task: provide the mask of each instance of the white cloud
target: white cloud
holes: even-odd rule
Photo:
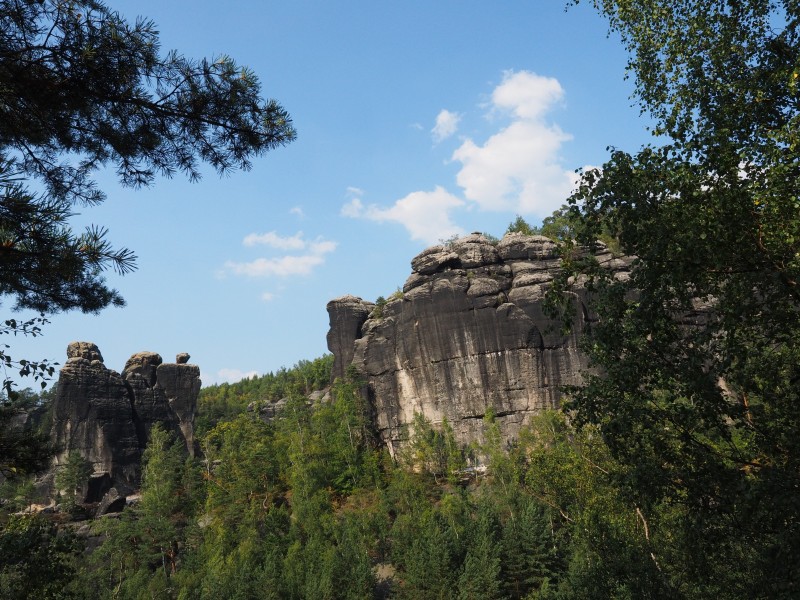
[[[462,116],[444,109],[437,115],[435,125],[431,131],[434,141],[438,143],[452,136],[457,130]]]
[[[544,77],[528,71],[506,71],[503,75],[503,82],[492,92],[492,104],[498,109],[510,109],[517,118],[525,120],[539,120],[549,111],[556,102],[562,100],[564,92],[559,82],[554,78]]]
[[[493,117],[504,116],[505,122],[483,142],[467,138],[452,154],[452,160],[460,164],[456,178],[462,197],[449,193],[439,185],[432,191],[418,191],[410,193],[387,208],[366,204],[362,201],[363,191],[357,188],[348,189],[349,201],[340,208],[343,216],[382,222],[396,222],[405,226],[413,239],[430,243],[464,232],[454,221],[453,212],[474,207],[484,210],[500,210],[544,217],[561,206],[574,188],[577,181],[576,173],[561,166],[561,147],[573,137],[545,118],[563,99],[564,91],[556,79],[541,76],[529,71],[508,71],[503,74],[503,81],[492,91],[488,114]],[[432,133],[437,141],[455,134],[462,115],[443,110],[438,115]]]
[[[240,263],[229,261],[225,263],[225,269],[236,275],[243,275],[249,277],[266,277],[273,276],[286,277],[294,275],[309,275],[315,267],[324,263],[324,256],[309,254],[310,255],[294,256],[289,255],[276,258],[259,258],[249,262]]]
[[[362,202],[359,198],[354,198],[344,205],[342,207],[340,212],[342,216],[353,218],[357,218],[363,215],[364,210],[364,206]]]
[[[515,122],[491,137],[481,146],[468,139],[453,153],[453,160],[460,162],[462,166],[456,178],[466,198],[477,203],[483,210],[507,210],[525,213],[534,212],[543,216],[560,206],[572,190],[575,180],[574,173],[563,168],[558,162],[558,153],[562,143],[572,138],[555,126],[549,126],[540,122],[519,120]]]
[[[360,197],[364,195],[364,191],[358,187],[350,186],[346,188],[346,194],[351,197]]]
[[[275,294],[271,292],[263,292],[261,296],[261,299],[266,302],[268,302],[274,299],[275,298]]]
[[[456,179],[466,198],[474,202],[483,210],[505,210],[546,216],[562,204],[574,187],[576,179],[574,172],[564,169],[560,162],[561,145],[573,138],[556,125],[545,121],[544,116],[564,97],[564,92],[557,80],[526,71],[507,72],[503,76],[503,82],[492,92],[492,110],[511,112],[513,120],[508,126],[493,135],[481,146],[468,138],[453,154],[453,160],[462,163]]]
[[[301,219],[305,217],[305,214],[301,206],[295,206],[295,207],[290,208],[289,213],[295,215],[299,218]]]
[[[512,123],[488,138],[482,145],[468,139],[453,153],[452,160],[462,163],[456,181],[462,189],[466,199],[476,203],[483,210],[507,210],[546,216],[561,205],[572,190],[576,181],[574,172],[564,169],[560,162],[560,150],[563,143],[571,140],[572,136],[562,131],[557,125],[548,122],[543,118],[563,97],[563,90],[557,80],[526,71],[504,73],[503,82],[492,92],[492,112],[503,111],[512,114]]]
[[[259,244],[282,250],[303,250],[304,254],[294,255],[290,254],[277,257],[260,257],[248,262],[227,261],[224,265],[223,273],[228,273],[255,278],[272,276],[285,277],[296,275],[308,275],[318,266],[325,262],[325,255],[334,251],[338,245],[335,241],[326,240],[320,237],[312,241],[304,241],[302,231],[292,236],[280,236],[273,232],[265,234],[251,234],[245,237],[243,244],[248,247]]]
[[[274,231],[263,234],[257,234],[253,233],[246,236],[242,243],[246,246],[265,245],[274,248],[286,250],[300,250],[306,247],[306,242],[303,238],[303,232],[301,231],[292,236],[286,237],[279,235]]]
[[[428,192],[422,191],[414,192],[399,200],[389,208],[382,208],[375,205],[364,206],[358,198],[354,199],[342,208],[342,214],[351,217],[359,217],[378,222],[392,222],[399,223],[407,229],[412,239],[430,243],[434,243],[441,239],[464,232],[450,219],[450,211],[464,205],[464,201],[451,194],[438,185],[433,191]]]
[[[202,377],[204,385],[211,385],[215,383],[234,383],[246,379],[257,377],[259,376],[259,371],[242,371],[238,369],[223,368],[216,372],[216,376],[206,377],[207,376]]]
[[[321,256],[325,254],[333,252],[337,248],[338,243],[333,241],[327,240],[318,239],[318,240],[309,244],[309,250],[311,254],[317,256]]]
[[[361,200],[364,194],[363,190],[357,187],[349,186],[346,190],[346,196],[351,199],[347,203],[343,205],[340,211],[341,215],[346,217],[355,218],[361,217],[364,210],[364,206]]]

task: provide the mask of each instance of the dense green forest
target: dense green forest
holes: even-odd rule
[[[184,449],[160,429],[155,429],[146,454],[141,499],[118,518],[106,517],[83,526],[80,539],[75,534],[81,524],[61,526],[47,516],[3,513],[4,531],[0,539],[0,596],[11,598],[43,597],[60,598],[503,598],[640,597],[654,589],[667,589],[669,579],[651,557],[651,535],[638,509],[613,488],[611,474],[619,469],[592,427],[575,432],[560,413],[543,413],[512,445],[503,442],[490,414],[486,417],[490,432],[484,445],[460,449],[447,423],[439,430],[418,416],[410,432],[410,443],[400,456],[391,457],[376,441],[356,381],[338,382],[333,387],[331,401],[313,404],[294,391],[281,417],[267,424],[247,411],[218,423],[202,438],[203,460],[186,460]],[[89,557],[82,551],[88,532],[104,541]],[[478,454],[485,457],[480,469],[467,458]]]
[[[291,368],[282,368],[273,373],[244,379],[235,383],[226,383],[213,385],[202,388],[198,400],[198,413],[195,423],[195,428],[201,435],[221,420],[233,418],[248,409],[257,410],[266,404],[271,404],[288,397],[306,396],[316,390],[322,390],[330,383],[333,355],[326,355],[314,360],[301,360]]]
[[[120,516],[83,523],[60,523],[69,516],[14,514],[35,496],[20,467],[35,467],[45,456],[34,429],[22,438],[2,437],[0,464],[6,476],[0,536],[0,597],[9,598],[615,598],[800,598],[800,126],[800,6],[787,0],[586,0],[605,17],[626,48],[637,101],[654,124],[654,143],[631,153],[613,147],[603,168],[586,170],[567,206],[536,230],[520,220],[511,227],[549,234],[559,241],[564,270],[546,300],[550,312],[569,317],[571,287],[578,281],[589,288],[597,318],[583,345],[594,367],[582,386],[564,390],[563,411],[541,414],[514,440],[502,440],[488,414],[486,440],[477,447],[458,447],[447,422],[436,428],[417,417],[401,455],[391,456],[375,437],[356,375],[334,384],[329,401],[311,402],[305,396],[324,379],[328,358],[298,365],[298,369],[205,391],[200,410],[202,459],[188,460],[164,431],[155,430],[146,454],[141,498]],[[66,281],[50,277],[57,267],[29,271],[45,279],[34,285],[85,292],[71,304],[90,308],[116,302],[117,296],[95,281],[101,263],[115,260],[111,251],[77,265],[91,277]],[[601,238],[635,259],[629,278],[613,277],[586,252]],[[289,398],[279,418],[267,423],[245,409],[251,403],[272,402],[279,396]],[[18,300],[50,310],[54,301],[24,294]],[[55,235],[62,246],[83,253],[78,239]],[[0,411],[0,431],[9,432],[9,412]],[[30,12],[40,3],[13,3]],[[86,553],[86,541],[103,542]]]

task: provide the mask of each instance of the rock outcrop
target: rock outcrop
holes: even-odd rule
[[[436,425],[446,418],[462,443],[482,438],[485,415],[491,408],[506,439],[512,439],[532,414],[559,404],[559,387],[579,382],[588,361],[578,348],[578,338],[593,321],[584,290],[573,292],[574,320],[570,334],[563,335],[561,324],[547,317],[542,307],[545,293],[560,265],[555,243],[546,237],[508,234],[496,245],[480,234],[471,234],[445,246],[428,248],[411,261],[412,273],[399,294],[380,307],[349,295],[328,303],[330,319],[328,346],[335,358],[333,377],[341,377],[351,363],[366,380],[365,392],[373,408],[378,431],[391,450],[406,438],[415,413],[421,413]],[[632,259],[614,257],[603,248],[596,257],[621,277],[626,277]]]
[[[77,451],[91,464],[93,473],[87,482],[85,502],[98,502],[109,493],[115,498],[126,495],[139,487],[141,473],[141,459],[152,425],[159,423],[183,440],[189,453],[195,452],[193,422],[200,386],[199,367],[188,364],[164,364],[160,355],[152,352],[140,352],[130,357],[121,374],[106,367],[97,345],[86,342],[72,342],[67,349],[68,358],[60,372],[53,408],[52,440],[60,450],[55,459],[54,471],[64,464],[70,452]]]

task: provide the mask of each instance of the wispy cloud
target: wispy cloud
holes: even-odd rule
[[[482,141],[466,137],[451,156],[451,160],[459,165],[455,181],[461,193],[452,194],[439,185],[432,191],[415,191],[397,200],[389,207],[364,204],[361,191],[351,195],[340,211],[343,216],[383,222],[390,221],[401,223],[414,239],[432,242],[462,231],[455,221],[456,211],[474,208],[489,211],[507,211],[544,217],[563,204],[576,183],[576,174],[562,165],[561,148],[573,137],[547,118],[563,100],[565,92],[557,80],[528,71],[507,71],[491,94],[487,112],[491,123],[497,123],[495,131]],[[441,110],[431,133],[438,142],[456,133],[463,115]]]
[[[261,299],[266,302],[268,302],[272,300],[276,297],[274,293],[270,292],[263,292],[261,296]]]
[[[337,242],[319,237],[313,240],[304,240],[302,231],[290,236],[280,236],[273,231],[263,234],[250,234],[244,238],[243,245],[248,246],[264,245],[274,249],[289,251],[303,251],[299,254],[287,254],[275,257],[260,257],[248,262],[227,261],[224,265],[222,273],[227,273],[254,278],[275,276],[280,277],[287,277],[295,275],[308,275],[318,266],[324,263],[326,255],[334,251],[337,246]]]
[[[294,215],[301,219],[305,218],[305,214],[301,206],[295,206],[295,207],[290,208],[289,213]]]
[[[354,198],[342,207],[341,215],[353,218],[363,218],[378,222],[394,222],[400,224],[406,228],[412,239],[430,243],[434,243],[440,239],[463,233],[462,229],[452,222],[449,211],[464,205],[464,201],[446,191],[443,187],[438,186],[432,191],[422,191],[414,192],[399,200],[387,209],[373,204],[365,207],[360,198]]]
[[[342,207],[340,212],[342,216],[353,218],[364,217],[365,208],[360,198],[353,198]]]
[[[307,242],[303,239],[303,232],[301,231],[292,236],[283,237],[279,235],[274,231],[261,234],[251,233],[244,238],[243,243],[246,246],[265,245],[274,248],[286,250],[299,250],[305,248]]]
[[[434,141],[438,143],[454,135],[458,128],[459,123],[462,115],[443,109],[436,117],[435,125],[431,131]]]

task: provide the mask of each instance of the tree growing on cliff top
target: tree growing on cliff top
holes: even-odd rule
[[[586,172],[572,202],[580,241],[590,244],[604,227],[615,231],[625,253],[638,256],[629,280],[615,280],[588,262],[574,261],[573,270],[594,276],[599,320],[587,347],[602,375],[590,376],[586,386],[573,392],[576,421],[598,425],[614,454],[629,469],[621,485],[649,519],[668,507],[686,507],[685,515],[670,525],[671,551],[664,546],[659,566],[672,589],[691,597],[796,597],[800,590],[800,348],[800,63],[800,8],[795,1],[594,0],[590,3],[606,17],[630,52],[629,67],[642,108],[653,116],[663,147],[648,146],[633,155],[616,149],[602,169]]]
[[[0,285],[0,296],[16,308],[48,313],[76,309],[92,313],[112,304],[121,306],[123,298],[106,284],[102,274],[110,269],[125,275],[136,267],[132,250],[112,248],[103,226],[92,226],[82,233],[73,231],[68,222],[76,205],[90,206],[106,199],[92,177],[99,168],[114,167],[122,185],[137,187],[151,184],[157,176],[172,176],[179,171],[195,181],[200,177],[199,163],[205,162],[221,174],[251,167],[251,158],[294,140],[295,134],[289,115],[275,100],[262,100],[256,74],[224,55],[212,60],[190,60],[173,51],[162,55],[154,23],[140,18],[133,25],[98,0],[0,0]]]

